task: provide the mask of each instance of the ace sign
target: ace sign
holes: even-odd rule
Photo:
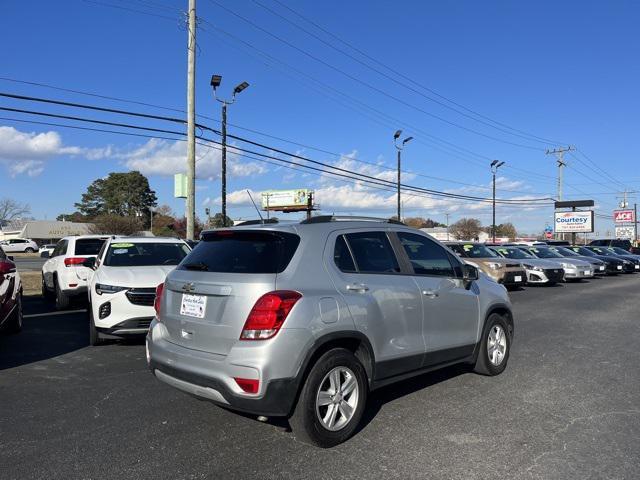
[[[634,223],[635,219],[634,210],[626,209],[628,210],[614,210],[614,223]]]

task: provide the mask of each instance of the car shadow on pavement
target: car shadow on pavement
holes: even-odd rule
[[[367,401],[367,405],[360,423],[356,432],[356,434],[365,428],[377,415],[383,406],[396,400],[437,384],[451,379],[463,374],[471,373],[471,366],[464,364],[458,364],[449,367],[416,376],[378,389],[370,393]]]
[[[21,366],[59,356],[88,346],[88,323],[85,305],[79,304],[73,304],[70,311],[56,311],[52,302],[48,302],[39,296],[23,296],[23,307],[24,315],[23,330],[16,334],[10,335],[4,334],[0,335],[0,370]]]

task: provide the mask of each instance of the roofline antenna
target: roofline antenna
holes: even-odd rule
[[[250,199],[260,218],[262,224],[265,224],[264,219],[261,214],[248,188],[246,191]]]

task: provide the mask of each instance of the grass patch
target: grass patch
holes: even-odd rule
[[[23,294],[26,296],[41,296],[41,280],[42,276],[40,272],[26,271],[28,272],[19,272],[22,283],[23,289]]]

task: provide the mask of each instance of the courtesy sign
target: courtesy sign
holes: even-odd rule
[[[594,231],[594,220],[593,211],[580,211],[578,212],[555,212],[554,218],[555,233],[590,233]]]

